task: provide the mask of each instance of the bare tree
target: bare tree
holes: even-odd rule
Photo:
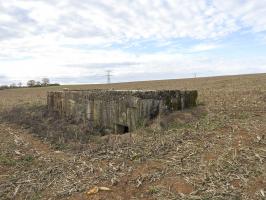
[[[36,85],[36,81],[34,80],[30,80],[27,82],[27,86],[30,87],[34,87]]]
[[[49,85],[50,81],[49,78],[43,78],[42,81],[42,85],[45,86]]]
[[[41,87],[42,85],[43,84],[39,81],[37,81],[35,85],[36,86]]]
[[[12,88],[16,88],[16,83],[12,83],[12,85],[11,83],[9,87]]]
[[[20,82],[16,85],[18,85],[18,87],[22,87],[22,82]]]
[[[8,89],[10,87],[7,85],[1,85],[0,88],[0,90]]]

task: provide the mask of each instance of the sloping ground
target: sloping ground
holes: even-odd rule
[[[125,89],[153,88],[162,89],[199,89],[199,106],[194,109],[173,113],[148,127],[130,134],[116,136],[90,137],[87,144],[81,144],[73,142],[60,146],[60,150],[48,140],[38,138],[38,133],[4,120],[0,123],[0,199],[123,199],[265,199],[266,191],[266,74],[256,75],[177,80],[86,86],[70,86],[85,88],[96,87],[100,88],[109,87]],[[22,102],[32,104],[45,104],[45,89],[37,89],[29,89],[0,91],[1,100],[0,105],[7,109]],[[94,194],[88,194],[94,186],[101,186],[108,187],[112,191],[99,191]]]

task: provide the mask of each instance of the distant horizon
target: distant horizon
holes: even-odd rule
[[[266,72],[262,72],[260,73],[255,73],[237,74],[228,74],[222,75],[206,76],[188,77],[173,78],[157,79],[147,79],[145,80],[129,81],[113,82],[109,83],[110,84],[115,84],[126,83],[143,82],[156,81],[179,80],[193,79],[198,78],[209,78],[222,77],[239,76],[244,76],[261,75],[266,74]],[[98,82],[100,83],[80,83],[62,84],[60,82],[60,85],[93,85],[103,85],[108,84],[107,82],[102,83]]]
[[[254,73],[236,74],[231,74],[208,76],[187,77],[183,77],[177,78],[179,77],[174,78],[156,79],[151,79],[126,81],[114,82],[107,83],[107,82],[89,83],[74,83],[67,84],[56,82],[51,81],[51,84],[59,84],[63,86],[78,85],[97,85],[114,84],[132,83],[137,82],[144,82],[155,81],[180,80],[192,79],[199,78],[197,79],[204,78],[213,78],[237,76],[253,76],[266,74],[266,72],[261,72],[263,73]],[[0,86],[8,86],[12,85],[12,83],[10,84],[0,84]],[[22,87],[28,86],[26,82],[22,84]],[[41,79],[37,79],[34,81],[41,81]],[[16,84],[18,83],[23,83],[21,82],[18,82],[14,84],[18,85]]]
[[[220,0],[180,0],[176,1],[166,0],[147,0],[123,1],[115,0],[109,1],[101,0],[59,1],[45,0],[33,1],[10,0],[1,2],[0,7],[0,85],[22,82],[24,84],[29,80],[39,80],[44,77],[48,77],[52,82],[57,82],[61,84],[106,83],[106,70],[111,70],[111,82],[128,82],[146,80],[160,80],[178,78],[193,77],[196,72],[198,77],[221,76],[221,75],[266,73],[266,20],[265,16],[266,2],[259,0],[232,0],[228,1]]]

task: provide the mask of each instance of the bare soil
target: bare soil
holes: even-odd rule
[[[76,199],[80,200],[91,199],[95,200],[106,199],[145,199],[149,200],[184,199],[266,199],[266,74],[232,76],[175,80],[152,81],[101,85],[86,85],[43,88],[27,88],[4,90],[0,92],[0,199]],[[95,135],[86,136],[82,135],[82,127],[53,119],[45,113],[46,92],[50,90],[58,90],[65,88],[74,89],[110,88],[117,89],[197,89],[199,93],[198,107],[173,113],[159,120],[155,120],[149,126],[132,133],[121,135],[108,135],[103,137]],[[87,194],[93,187],[108,187],[110,191],[99,190],[96,194]]]

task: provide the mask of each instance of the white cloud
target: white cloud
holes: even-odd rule
[[[31,1],[11,0],[3,3],[2,10],[7,12],[14,7],[26,10],[28,11],[27,15],[37,23],[33,26],[34,31],[47,32],[56,32],[66,36],[75,38],[100,36],[112,40],[126,40],[144,38],[165,38],[188,37],[203,39],[206,38],[214,38],[223,36],[242,28],[243,26],[250,27],[257,31],[261,31],[266,30],[266,20],[264,16],[266,7],[266,3],[260,0],[246,1],[234,0],[230,1],[218,0],[213,1],[201,0],[192,1],[182,0],[173,1],[151,0],[120,1],[116,0],[105,1],[103,0],[77,1],[75,0],[61,1],[51,4],[50,1]],[[11,16],[4,16],[7,19]],[[13,14],[12,18],[17,18]],[[27,31],[27,28],[21,31]]]
[[[189,51],[192,52],[198,52],[207,51],[219,48],[221,47],[221,45],[208,43],[204,44],[206,43],[201,43],[203,44],[198,44],[192,47]]]
[[[102,73],[104,67],[108,66],[118,70],[113,73],[118,75],[150,72],[159,73],[178,72],[182,70],[191,71],[212,69],[216,64],[212,60],[217,61],[212,56],[204,58],[192,54],[196,52],[205,52],[224,46],[218,41],[237,31],[246,30],[264,35],[266,30],[266,4],[264,0],[217,0],[213,1],[205,0],[133,0],[107,0],[60,0],[56,1],[50,0],[9,0],[0,2],[0,74],[15,79],[24,79],[44,76],[63,77],[77,77],[86,74],[93,74]],[[130,52],[112,47],[113,44],[121,44],[131,48],[135,46],[142,47],[138,40],[155,40],[158,44],[156,48],[166,48],[162,51],[152,52]],[[198,44],[193,43],[177,53],[176,46],[172,46],[171,40],[185,38],[191,40],[197,40]],[[239,62],[243,65],[243,70],[247,68],[245,62],[228,60],[221,63],[236,67],[237,71],[241,68]],[[224,66],[224,73],[229,72],[232,67]],[[124,63],[124,67],[119,66],[119,71],[114,63]],[[139,63],[132,65],[127,65],[127,63]],[[265,66],[261,62],[258,66]],[[187,51],[191,55],[186,55]]]
[[[42,77],[49,77],[53,79],[58,79],[62,78],[72,82],[78,82],[83,76],[91,76],[86,82],[94,82],[94,78],[99,78],[94,76],[100,76],[100,82],[105,80],[104,74],[106,69],[111,69],[115,79],[119,81],[128,79],[131,80],[134,76],[137,81],[141,77],[147,79],[155,79],[150,75],[162,74],[166,74],[170,77],[174,76],[179,77],[192,77],[195,72],[200,76],[207,75],[214,75],[246,73],[263,72],[266,68],[266,58],[261,58],[260,60],[252,59],[231,59],[229,60],[224,58],[194,55],[195,54],[162,53],[156,53],[144,54],[137,56],[135,54],[127,53],[119,50],[115,51],[102,50],[100,51],[91,51],[88,57],[85,52],[84,54],[78,52],[72,51],[63,51],[56,58],[52,54],[47,57],[39,57],[38,59],[15,61],[17,62],[7,62],[1,69],[2,74],[6,76],[13,74],[8,78],[15,80],[22,80],[25,82],[29,79],[39,79]],[[68,61],[68,57],[72,57]]]

